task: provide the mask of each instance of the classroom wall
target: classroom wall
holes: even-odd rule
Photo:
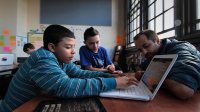
[[[29,0],[17,0],[17,24],[16,29],[17,27],[16,32],[16,38],[20,37],[21,38],[27,38],[27,35],[28,29],[27,31],[28,27],[27,29],[28,24],[26,23],[28,23],[27,19],[28,17],[27,4]],[[21,45],[16,45],[16,57],[28,57],[28,55],[24,52],[23,51],[23,44]],[[25,40],[27,43],[27,39]]]
[[[27,18],[26,20],[27,15],[26,10],[27,4],[27,0],[0,0],[0,34],[1,36],[5,34],[3,33],[6,29],[8,32],[8,36],[3,37],[8,39],[4,39],[4,44],[3,46],[1,45],[0,47],[3,48],[4,45],[5,46],[10,46],[11,50],[10,52],[4,52],[1,48],[0,53],[14,53],[15,55],[15,60],[16,62],[16,58],[20,56],[27,56],[27,54],[26,54],[22,51],[22,47],[19,47],[19,49],[16,45],[13,47],[11,47],[9,41],[7,41],[10,36],[14,36],[16,40],[16,35],[20,35],[26,37],[27,33]],[[1,39],[0,41],[2,41]]]
[[[2,4],[3,3],[9,4],[10,3],[16,8],[11,11],[13,16],[16,15],[13,18],[16,22],[12,24],[8,24],[3,26],[13,26],[13,31],[16,30],[16,35],[24,37],[27,37],[27,33],[31,30],[40,29],[41,26],[40,21],[40,0],[14,0],[15,2],[12,0],[0,0]],[[125,27],[124,22],[124,1],[122,0],[112,0],[112,25],[110,26],[92,26],[97,29],[100,33],[101,42],[100,45],[103,46],[108,49],[109,56],[112,58],[113,56],[114,50],[116,43],[116,37],[118,36],[125,37],[124,31]],[[76,37],[76,46],[75,51],[76,49],[75,59],[73,60],[78,60],[79,58],[79,53],[78,55],[79,48],[83,45],[83,34],[86,28],[90,27],[91,26],[81,25],[63,25],[65,26],[74,32]],[[17,47],[15,51],[16,51],[17,56],[28,56],[22,51],[22,47]],[[3,14],[6,13],[5,15],[10,15],[6,12],[8,8],[9,7],[0,7],[0,11],[4,10]],[[48,24],[43,24],[44,26],[48,26]],[[1,27],[1,22],[0,25]]]
[[[17,19],[16,21],[17,15],[17,1],[9,0],[0,0],[0,39],[1,37],[0,42],[0,53],[3,53],[3,51],[14,52],[15,52],[16,48],[14,44],[13,46],[10,42],[15,42],[15,39],[14,41],[12,40],[13,41],[9,40],[14,37],[15,37],[16,33],[16,29]]]
[[[2,31],[5,29],[10,29],[11,33],[10,31],[11,34],[16,34],[16,24],[17,20],[16,22],[17,14],[17,1],[13,0],[15,1],[11,0],[0,0],[0,32],[2,35]]]

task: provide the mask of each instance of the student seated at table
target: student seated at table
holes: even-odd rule
[[[83,69],[99,71],[105,72],[116,73],[121,73],[121,71],[117,71],[116,72],[115,67],[110,58],[108,55],[107,51],[104,47],[100,46],[99,47],[100,40],[100,36],[98,31],[92,27],[86,29],[84,33],[84,44],[86,44],[79,49],[80,61],[81,66]]]
[[[134,37],[135,43],[136,48],[141,52],[143,53],[146,59],[142,64],[141,67],[144,71],[146,69],[150,61],[154,55],[173,54],[178,54],[178,56],[177,60],[168,75],[166,81],[165,79],[164,84],[163,86],[173,94],[176,96],[181,99],[187,99],[193,96],[194,92],[200,87],[200,52],[191,44],[187,42],[181,41],[179,41],[175,39],[164,39],[160,40],[159,37],[154,31],[150,30],[144,30],[138,34]],[[136,76],[139,78],[140,74],[139,71]]]
[[[46,93],[51,96],[55,96],[61,98],[76,98],[93,96],[97,96],[100,92],[104,91],[108,91],[117,88],[125,88],[131,85],[137,84],[138,82],[135,77],[131,77],[123,76],[117,77],[116,73],[115,78],[113,74],[95,71],[82,70],[70,61],[73,59],[75,53],[74,49],[75,43],[75,36],[71,31],[64,27],[60,25],[49,25],[44,32],[43,39],[44,47],[39,49],[31,54],[29,58],[27,59],[27,63],[22,64],[18,71],[15,74],[11,81],[7,92],[4,98],[0,103],[0,112],[8,112],[12,111],[29,100],[38,95],[42,93]]]
[[[30,43],[26,43],[25,45],[24,43],[23,50],[24,52],[30,55],[31,53],[35,51],[35,46],[34,45]]]

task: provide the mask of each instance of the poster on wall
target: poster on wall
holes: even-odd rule
[[[19,47],[23,47],[25,43],[26,45],[27,42],[27,37],[16,35],[16,46]]]
[[[3,29],[2,33],[0,35],[0,53],[11,53],[14,51],[12,50],[16,48],[16,36],[15,35],[11,35],[10,31],[11,32],[9,29]]]
[[[37,49],[43,46],[43,33],[28,33],[28,42],[33,44],[35,47]]]

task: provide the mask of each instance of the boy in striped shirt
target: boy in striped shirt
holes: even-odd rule
[[[74,49],[75,43],[75,37],[73,33],[65,27],[58,25],[49,25],[44,32],[43,41],[44,47],[39,49],[31,54],[24,64],[20,66],[19,70],[15,73],[13,78],[10,84],[7,92],[4,98],[0,104],[0,112],[7,112],[12,111],[29,100],[38,95],[42,92],[44,92],[51,96],[55,96],[61,98],[73,98],[93,96],[97,96],[100,92],[104,91],[108,91],[117,88],[125,88],[138,82],[135,77],[117,76],[116,74],[112,74],[94,71],[82,70],[71,62],[75,53]]]

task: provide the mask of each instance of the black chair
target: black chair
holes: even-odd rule
[[[8,74],[0,76],[0,99],[2,99],[5,95],[7,91],[9,84],[13,76],[11,74]]]
[[[25,61],[28,57],[17,57],[17,62],[20,64],[24,63]]]

